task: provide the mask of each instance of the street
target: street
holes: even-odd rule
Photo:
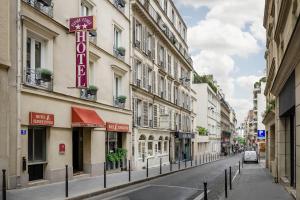
[[[224,170],[230,166],[232,166],[232,177],[238,169],[238,163],[241,158],[239,155],[234,157],[229,157],[223,160],[217,161],[212,163],[187,170],[163,177],[150,181],[143,183],[131,186],[118,190],[107,193],[89,199],[92,200],[98,200],[102,199],[109,200],[149,200],[158,199],[171,200],[194,199],[201,199],[203,191],[203,182],[205,179],[208,183],[208,199],[217,199],[221,198],[224,191]]]

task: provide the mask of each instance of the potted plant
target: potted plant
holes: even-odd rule
[[[119,55],[121,56],[125,56],[125,51],[126,51],[124,47],[118,47],[117,50]]]
[[[116,153],[112,152],[111,152],[107,154],[107,159],[110,163],[110,169],[113,169],[115,164],[118,159]]]
[[[40,79],[45,82],[50,82],[52,77],[52,72],[49,70],[44,68],[40,68],[39,70],[38,68],[38,72],[40,76]]]
[[[116,154],[119,162],[119,166],[123,168],[124,167],[123,164],[123,159],[126,157],[127,151],[126,149],[119,148],[116,150]]]
[[[87,93],[91,95],[96,95],[98,90],[98,87],[93,85],[90,85],[87,89]]]
[[[120,96],[118,96],[117,99],[118,102],[124,104],[126,101],[127,97],[122,95]]]

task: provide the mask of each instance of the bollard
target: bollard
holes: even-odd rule
[[[243,165],[244,161],[242,157],[242,159],[242,167],[243,169]]]
[[[207,182],[204,182],[204,200],[208,200],[207,191]]]
[[[194,161],[191,159],[191,164],[190,162],[192,168],[193,165],[192,162]]]
[[[185,157],[185,169],[187,166],[187,159]]]
[[[128,179],[129,177],[129,182],[131,182],[131,161],[129,159],[128,163],[129,167],[128,173],[129,172],[128,176],[129,175]]]
[[[149,174],[148,163],[148,159],[147,157],[146,170],[146,176],[148,179]]]
[[[65,165],[65,197],[68,197],[68,165]]]
[[[2,169],[3,176],[2,191],[2,196],[3,200],[6,200],[6,189],[7,191],[6,182],[6,170],[4,169]]]
[[[180,159],[178,162],[178,170],[180,170]]]
[[[170,172],[172,172],[172,162],[170,160]]]
[[[162,158],[160,158],[160,174],[162,174]]]
[[[106,163],[104,161],[104,188],[106,188]]]
[[[229,178],[230,190],[232,190],[232,169],[230,165],[229,172]]]
[[[241,171],[240,168],[240,160],[239,162],[239,175]]]
[[[227,183],[227,169],[225,169],[225,198],[229,197],[228,196],[228,192]]]

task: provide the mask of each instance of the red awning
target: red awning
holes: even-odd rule
[[[85,108],[72,107],[72,127],[96,127],[105,128],[105,123],[101,118],[94,110],[84,109]]]

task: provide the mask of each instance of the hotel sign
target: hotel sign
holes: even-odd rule
[[[88,80],[88,73],[87,75],[88,67],[88,46],[89,42],[88,39],[88,31],[90,30],[94,30],[95,28],[95,20],[94,16],[85,16],[83,17],[71,18],[69,21],[69,32],[75,32],[76,42],[76,88],[87,88]]]
[[[111,123],[107,122],[106,125],[106,129],[107,131],[118,132],[128,132],[129,130],[129,125],[125,124]]]
[[[54,116],[53,114],[39,113],[34,112],[30,112],[29,115],[29,123],[30,125],[45,126],[53,126],[54,124]]]

